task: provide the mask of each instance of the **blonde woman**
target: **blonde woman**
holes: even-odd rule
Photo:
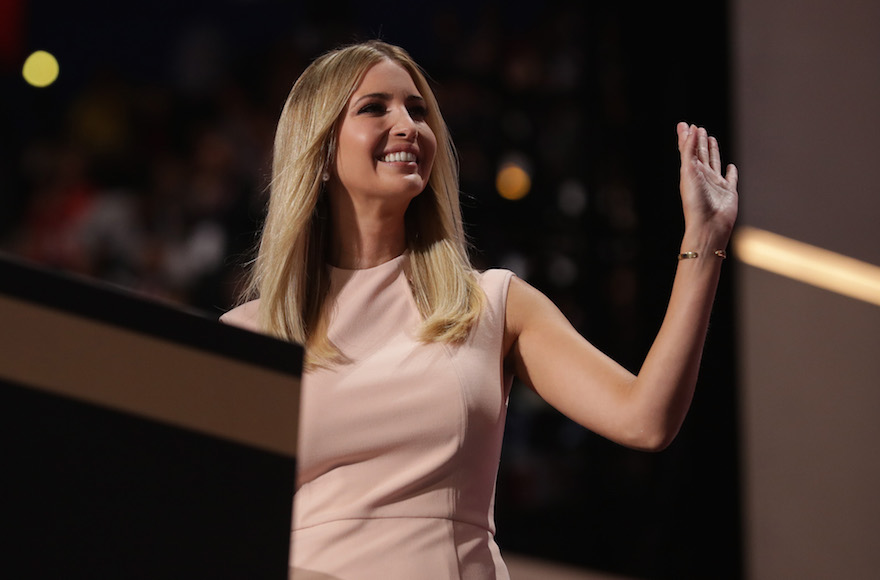
[[[718,143],[701,128],[680,123],[677,129],[682,162],[681,191],[686,227],[672,295],[662,327],[637,377],[631,374],[585,341],[545,296],[507,271],[474,272],[468,262],[460,217],[455,153],[436,101],[420,69],[403,49],[375,41],[339,49],[317,59],[295,83],[278,123],[269,210],[250,286],[251,300],[224,315],[223,321],[304,344],[308,356],[303,388],[299,466],[294,504],[291,569],[293,578],[466,579],[509,578],[494,537],[493,497],[508,395],[514,374],[564,414],[603,436],[635,449],[660,450],[675,437],[690,404],[721,264],[737,212],[736,169],[731,165],[722,173]]]

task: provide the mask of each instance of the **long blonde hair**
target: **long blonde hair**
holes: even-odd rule
[[[335,161],[338,119],[368,69],[386,58],[402,66],[410,74],[428,109],[427,122],[437,138],[438,147],[427,188],[410,203],[405,216],[413,295],[423,320],[419,338],[426,342],[462,342],[478,319],[484,298],[468,259],[458,197],[458,169],[455,151],[434,95],[418,65],[403,49],[377,40],[339,48],[316,59],[295,82],[283,109],[276,132],[268,213],[262,233],[259,249],[244,299],[260,298],[259,325],[268,333],[306,346],[306,364],[327,367],[344,360],[327,335],[328,318],[324,304],[330,282],[326,262],[330,231],[329,210],[321,176]]]

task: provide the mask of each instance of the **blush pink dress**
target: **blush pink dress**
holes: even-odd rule
[[[421,343],[415,335],[421,320],[408,283],[408,254],[375,267],[362,270],[332,269],[330,293],[334,303],[328,337],[353,363],[306,373],[303,380],[297,485],[294,502],[290,576],[295,580],[505,579],[509,577],[494,538],[493,502],[511,377],[504,372],[502,354],[506,298],[511,272],[494,269],[478,275],[487,299],[478,324],[464,344]]]

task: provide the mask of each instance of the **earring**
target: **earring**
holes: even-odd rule
[[[322,181],[326,182],[329,181],[330,177],[329,172],[325,171],[322,174]]]

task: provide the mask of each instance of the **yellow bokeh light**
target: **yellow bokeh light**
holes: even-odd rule
[[[521,166],[510,163],[504,165],[499,171],[496,177],[496,188],[499,194],[504,198],[510,200],[518,200],[524,197],[529,193],[531,186],[531,180],[527,172]]]
[[[33,53],[26,59],[22,70],[23,78],[31,85],[37,87],[45,87],[51,85],[58,77],[60,68],[58,62],[54,56],[48,52],[40,50]]]

